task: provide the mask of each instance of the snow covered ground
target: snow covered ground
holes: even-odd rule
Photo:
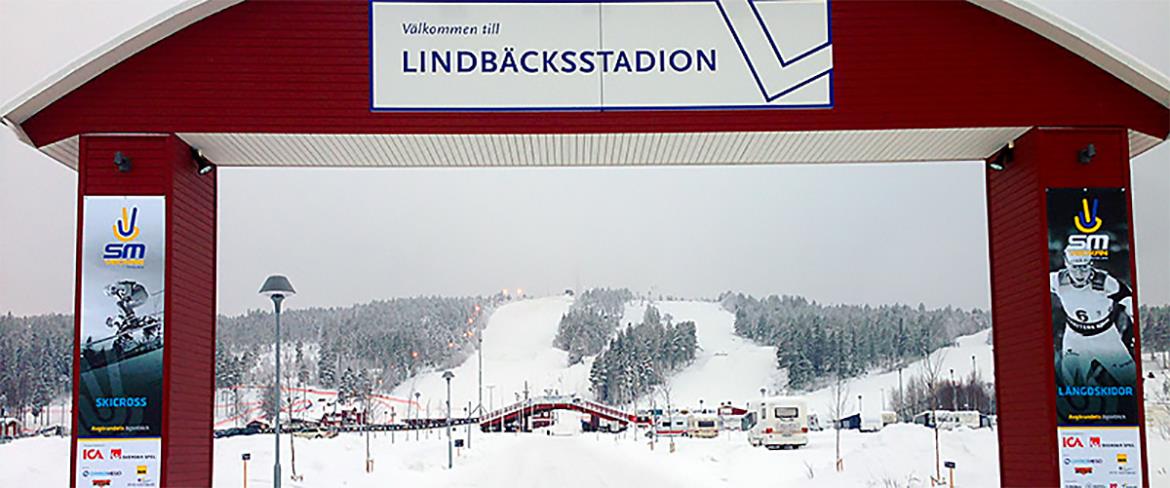
[[[374,473],[364,473],[365,443],[362,434],[344,434],[334,439],[296,440],[298,473],[304,476],[303,482],[284,482],[290,487],[380,487],[389,485],[418,487],[608,487],[680,487],[809,486],[813,487],[882,486],[886,479],[903,483],[896,486],[922,486],[933,470],[933,447],[930,431],[919,426],[894,426],[876,434],[842,433],[846,471],[838,474],[833,468],[833,433],[816,433],[806,448],[788,451],[773,451],[749,447],[741,432],[712,439],[677,439],[677,452],[671,453],[666,442],[661,440],[652,451],[645,439],[634,441],[629,435],[583,434],[550,437],[542,434],[473,434],[472,449],[462,449],[452,471],[446,469],[446,443],[437,430],[417,441],[397,432],[393,444],[388,433],[373,434],[370,442],[375,465]],[[68,439],[33,438],[0,447],[5,466],[21,466],[20,470],[0,469],[0,486],[67,486]],[[216,487],[243,486],[242,453],[252,453],[248,469],[248,486],[271,486],[271,436],[231,437],[216,441],[214,481]],[[990,430],[942,433],[944,459],[959,462],[962,487],[996,487],[995,436]],[[290,452],[286,441],[282,450],[282,468],[291,474]]]
[[[285,487],[501,487],[517,488],[555,486],[563,488],[640,487],[731,487],[764,486],[851,487],[926,487],[934,469],[933,431],[917,425],[893,425],[875,434],[842,431],[843,473],[833,470],[833,431],[813,433],[809,446],[798,450],[771,451],[749,447],[741,432],[712,439],[678,439],[677,451],[671,454],[664,440],[651,451],[645,438],[635,442],[629,435],[587,434],[548,436],[541,434],[473,434],[472,449],[460,451],[453,470],[446,470],[446,444],[438,429],[418,440],[397,432],[392,443],[389,433],[371,434],[371,448],[376,467],[373,473],[364,473],[365,444],[362,434],[344,434],[334,439],[296,440],[298,473],[304,476],[303,482],[284,482]],[[6,469],[0,470],[0,486],[67,486],[69,449],[68,438],[29,438],[0,446],[0,456]],[[988,429],[940,432],[942,460],[957,462],[956,487],[998,487],[998,461],[995,432]],[[218,487],[237,487],[243,485],[242,453],[253,454],[248,469],[248,486],[271,486],[271,435],[224,438],[215,442],[214,484]],[[1170,440],[1149,436],[1151,486],[1170,486],[1170,456],[1157,456],[1170,450]],[[292,473],[287,441],[282,446],[282,466],[286,473]],[[463,437],[466,431],[458,428],[456,436]]]

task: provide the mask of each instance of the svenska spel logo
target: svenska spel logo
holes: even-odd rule
[[[121,218],[112,225],[113,234],[118,242],[112,242],[105,245],[102,258],[105,264],[111,266],[144,267],[147,248],[145,244],[134,241],[139,237],[140,229],[137,223],[138,207],[129,208],[123,207],[121,211]]]
[[[1102,227],[1103,221],[1098,214],[1099,202],[1098,198],[1092,198],[1090,203],[1090,198],[1082,198],[1082,210],[1073,216],[1074,225],[1082,234],[1073,234],[1068,237],[1068,247],[1070,255],[1077,256],[1086,256],[1098,258],[1107,258],[1109,254],[1109,235],[1096,234]]]

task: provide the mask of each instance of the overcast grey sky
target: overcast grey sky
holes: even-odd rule
[[[682,168],[410,169],[220,169],[218,309],[230,314],[266,305],[255,291],[267,273],[286,272],[300,292],[290,306],[343,305],[372,299],[424,294],[480,294],[520,286],[530,293],[555,293],[567,287],[616,286],[687,296],[710,296],[727,289],[759,294],[788,293],[832,303],[925,303],[930,306],[988,307],[989,303],[986,224],[981,163]],[[0,132],[0,314],[72,311],[76,173]],[[0,0],[0,101],[6,101],[109,38],[177,2],[154,0],[86,2]],[[1170,145],[1164,145],[1132,161],[1139,298],[1149,304],[1170,304]],[[1126,50],[1163,73],[1170,71],[1170,2],[1159,0],[1117,2],[1050,0],[1039,3]]]

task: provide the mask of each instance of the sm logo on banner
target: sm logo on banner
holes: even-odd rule
[[[1091,205],[1089,198],[1082,198],[1082,211],[1073,216],[1075,227],[1083,234],[1073,234],[1068,237],[1068,247],[1072,256],[1085,256],[1103,258],[1107,258],[1109,254],[1109,244],[1110,240],[1108,235],[1100,235],[1094,234],[1103,226],[1103,221],[1098,214],[1099,199],[1091,198]]]
[[[145,244],[134,242],[139,237],[140,229],[137,223],[138,207],[130,209],[123,207],[121,213],[121,218],[112,225],[114,236],[118,242],[112,242],[105,245],[102,258],[106,265],[136,267],[144,267],[147,248]]]

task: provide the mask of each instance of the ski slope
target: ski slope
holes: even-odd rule
[[[589,373],[594,357],[587,357],[579,364],[568,367],[568,353],[552,346],[561,316],[567,313],[573,302],[572,297],[556,296],[515,301],[498,308],[489,319],[483,338],[484,408],[498,408],[522,398],[526,380],[531,395],[542,395],[546,389],[565,394],[590,395]],[[716,405],[724,400],[741,403],[758,396],[760,387],[772,389],[777,379],[774,348],[755,344],[734,334],[734,315],[713,302],[687,301],[654,302],[662,314],[669,314],[676,323],[689,320],[695,322],[699,349],[694,362],[671,377],[670,385],[671,403],[694,408],[703,400],[705,405]],[[390,393],[391,397],[414,398],[414,392],[420,392],[419,402],[422,416],[440,417],[446,395],[446,384],[442,377],[443,371],[430,371],[405,381]],[[473,406],[478,403],[477,376],[479,358],[473,353],[464,363],[453,369],[452,394],[453,414],[461,414],[470,401]],[[640,323],[646,307],[645,301],[627,304],[622,324]],[[655,402],[665,403],[665,396],[660,393],[653,395]],[[652,399],[648,396],[641,401],[648,404]]]
[[[554,348],[553,343],[561,316],[566,313],[573,302],[572,297],[556,296],[514,301],[496,309],[483,332],[483,402],[485,408],[493,407],[497,408],[515,402],[519,393],[522,399],[526,380],[530,396],[543,395],[545,388],[566,393],[588,394],[588,376],[591,359],[571,367],[567,366],[567,352]],[[392,397],[413,398],[415,392],[421,393],[419,401],[423,416],[436,417],[444,415],[442,411],[446,396],[446,384],[441,370],[423,373],[402,383],[391,392]],[[454,375],[451,385],[453,415],[461,416],[469,401],[473,407],[478,403],[478,356],[473,353],[463,364],[451,370]],[[400,418],[405,412],[397,412]]]
[[[693,362],[670,378],[669,385],[672,404],[694,408],[699,406],[699,400],[703,400],[703,406],[717,406],[721,402],[729,401],[740,404],[760,396],[759,389],[763,386],[773,391],[778,375],[775,366],[775,348],[756,344],[734,334],[734,315],[715,302],[687,301],[653,302],[663,316],[670,315],[674,323],[694,320],[699,349]],[[646,307],[645,302],[628,304],[622,323],[640,323]],[[665,402],[664,394],[654,394],[654,401],[660,404]]]
[[[484,331],[484,407],[499,407],[515,401],[518,393],[522,398],[526,380],[531,395],[540,395],[547,389],[566,394],[590,395],[588,375],[594,357],[586,357],[580,364],[567,366],[567,353],[552,346],[561,316],[567,312],[574,299],[558,296],[515,301],[496,309]],[[783,387],[781,374],[775,366],[775,348],[758,344],[734,334],[734,315],[715,302],[691,301],[662,301],[653,303],[664,316],[670,315],[674,322],[695,321],[699,349],[693,362],[670,377],[669,386],[672,404],[692,408],[698,407],[701,399],[706,407],[730,400],[738,405],[759,397],[761,388],[767,388],[769,394],[786,393]],[[965,378],[975,367],[982,378],[991,379],[994,373],[989,329],[956,339],[955,345],[932,353],[932,360],[942,362],[944,378],[953,370],[956,379]],[[438,417],[447,394],[441,371],[430,371],[408,380],[391,391],[392,397],[413,398],[413,392],[420,392],[421,415]],[[861,395],[864,402],[874,401],[873,405],[884,405],[898,388],[898,375],[896,371],[875,372],[848,381],[851,399]],[[477,404],[477,356],[473,353],[464,363],[453,369],[452,398],[454,413],[461,415],[468,403]],[[831,397],[828,387],[807,394],[809,408],[825,417]],[[640,301],[627,304],[622,325],[640,323],[648,303]],[[903,382],[922,372],[922,360],[908,364],[903,370]],[[665,403],[663,391],[640,398],[640,404]]]

